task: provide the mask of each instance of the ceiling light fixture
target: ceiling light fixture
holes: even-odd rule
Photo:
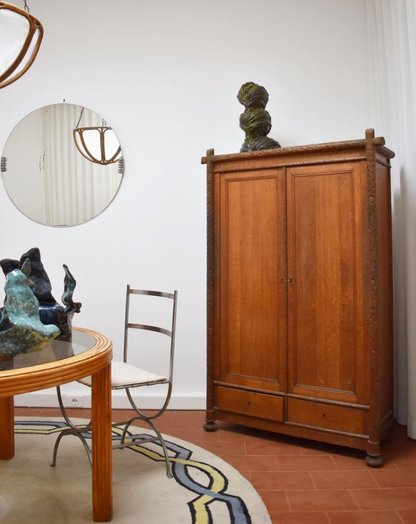
[[[74,141],[79,152],[87,159],[92,162],[102,165],[106,165],[114,163],[120,160],[122,156],[121,148],[118,140],[112,128],[106,125],[106,121],[102,120],[102,126],[86,127],[78,127],[83,114],[84,109],[83,107],[76,127],[73,131]]]
[[[8,3],[0,1],[0,89],[5,87],[17,80],[28,70],[36,58],[43,36],[43,26],[34,16],[30,14],[26,1],[24,0],[24,9]]]

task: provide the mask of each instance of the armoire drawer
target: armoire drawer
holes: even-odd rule
[[[360,409],[322,403],[318,402],[288,398],[288,408],[287,421],[313,427],[330,429],[360,435],[368,434],[368,412]]]
[[[230,412],[275,421],[283,421],[283,398],[272,395],[265,394],[242,390],[222,387],[218,386],[215,390],[215,407],[217,410]]]

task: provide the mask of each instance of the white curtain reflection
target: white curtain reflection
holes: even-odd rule
[[[56,226],[68,226],[85,222],[98,214],[105,209],[116,193],[120,183],[121,176],[118,172],[118,164],[103,166],[87,161],[78,151],[74,143],[72,131],[76,127],[80,114],[80,107],[68,104],[59,104],[45,107],[43,111],[44,127],[44,154],[42,159],[45,184],[45,205],[47,225]],[[80,126],[94,126],[101,125],[101,118],[96,114],[85,109]]]

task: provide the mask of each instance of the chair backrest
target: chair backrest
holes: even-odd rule
[[[178,291],[176,290],[172,293],[161,292],[155,291],[134,289],[127,285],[126,294],[125,325],[124,348],[124,362],[127,362],[128,350],[128,333],[130,329],[134,329],[158,332],[171,338],[170,345],[169,374],[169,381],[172,380],[174,360],[175,341],[176,329],[176,316]],[[134,323],[130,322],[130,299],[131,295],[137,295],[157,297],[168,299],[173,301],[172,309],[171,330],[153,325]]]

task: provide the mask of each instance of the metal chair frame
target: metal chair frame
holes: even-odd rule
[[[160,441],[165,458],[167,476],[172,479],[171,466],[166,445],[161,434],[153,422],[153,420],[160,417],[166,410],[169,404],[172,391],[175,345],[177,300],[178,292],[168,293],[155,291],[134,289],[127,285],[126,294],[125,322],[123,361],[127,364],[128,356],[128,335],[130,329],[136,329],[156,332],[168,336],[171,340],[170,347],[169,372],[167,380],[117,386],[112,387],[112,390],[124,389],[131,405],[137,416],[126,421],[113,423],[113,427],[124,427],[119,444],[113,446],[112,449],[120,449],[150,442]],[[151,325],[130,323],[130,295],[140,295],[160,297],[173,300],[171,329],[169,330]],[[147,416],[139,409],[132,396],[130,389],[162,384],[168,384],[168,389],[165,401],[161,409],[151,416]],[[75,435],[80,439],[87,453],[90,465],[92,461],[91,451],[83,433],[91,432],[91,420],[86,426],[80,427],[74,425],[68,416],[64,407],[60,388],[58,385],[57,390],[58,401],[63,416],[69,427],[60,433],[54,446],[52,467],[56,466],[57,453],[60,442],[65,435]],[[156,437],[143,438],[139,436],[129,435],[129,442],[125,441],[129,427],[135,420],[144,420],[156,434]]]

